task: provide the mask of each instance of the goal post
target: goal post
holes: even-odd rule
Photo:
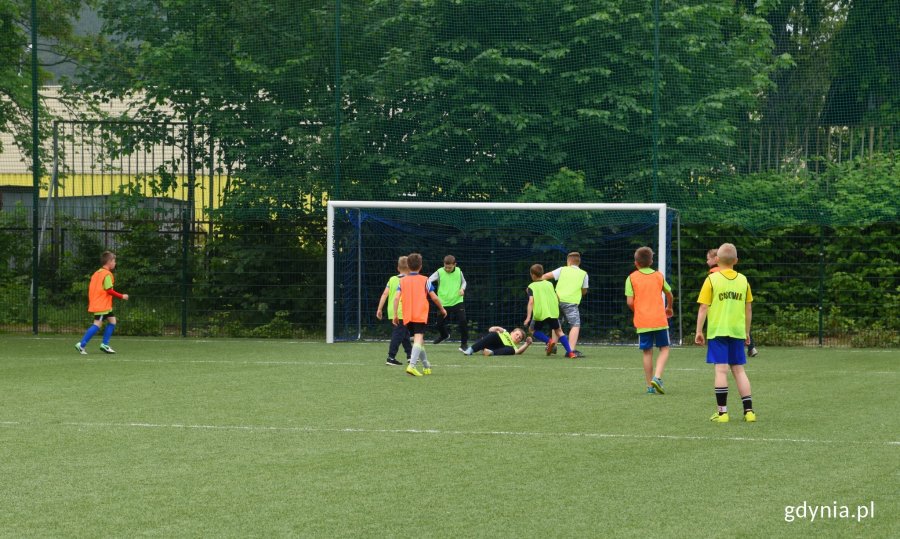
[[[652,219],[656,221],[655,238],[647,235],[646,240],[657,253],[656,265],[664,275],[668,264],[669,220],[666,204],[660,203],[503,203],[481,202],[422,202],[400,201],[352,201],[332,200],[327,203],[326,272],[326,343],[335,343],[336,305],[336,294],[338,286],[336,258],[339,249],[336,243],[336,229],[339,210],[342,214],[341,219],[352,220],[355,213],[355,237],[347,241],[354,244],[344,258],[356,258],[349,271],[356,271],[356,281],[340,285],[347,297],[356,297],[357,340],[362,338],[364,313],[363,298],[364,290],[362,275],[368,261],[364,260],[362,227],[364,219],[372,219],[363,212],[431,212],[430,215],[440,215],[449,211],[474,213],[463,213],[471,219],[461,219],[462,224],[483,219],[484,212],[491,212],[491,219],[498,219],[519,212],[546,212],[540,215],[570,215],[580,212],[630,212],[639,212],[648,218],[652,229]],[[403,249],[399,240],[403,235],[395,231],[393,236],[387,234],[386,244],[379,250],[388,251]],[[390,265],[374,268],[386,281],[393,269]],[[441,264],[432,255],[425,272],[429,274]],[[378,264],[383,265],[389,260],[397,261],[395,254],[407,254],[403,251],[380,259]],[[451,252],[456,248],[452,245],[434,245],[442,252]],[[590,256],[585,263],[589,273],[592,263]],[[494,250],[485,250],[485,256],[493,256]],[[410,231],[419,225],[414,223],[405,229]],[[483,234],[478,241],[485,241]],[[521,277],[527,280],[527,273]]]

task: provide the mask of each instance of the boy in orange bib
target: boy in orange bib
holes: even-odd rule
[[[128,301],[128,294],[122,294],[114,290],[114,276],[112,272],[116,266],[116,254],[105,250],[100,259],[102,267],[93,274],[89,285],[88,296],[89,302],[88,309],[94,316],[93,324],[88,328],[81,341],[76,344],[76,350],[83,355],[87,354],[85,348],[88,342],[103,327],[103,321],[107,322],[100,347],[101,351],[110,354],[117,353],[108,345],[116,326],[117,320],[113,312],[113,297]]]
[[[642,351],[647,393],[665,394],[662,378],[663,371],[669,355],[668,319],[673,316],[673,307],[674,298],[669,285],[661,273],[651,268],[654,254],[650,247],[642,247],[636,250],[634,257],[635,271],[626,279],[625,292],[628,307],[634,312],[634,322],[639,338],[639,347]],[[657,360],[655,373],[653,367],[653,348],[655,344],[660,350]],[[665,293],[666,303],[662,302]]]

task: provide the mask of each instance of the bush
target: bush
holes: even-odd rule
[[[291,323],[286,319],[290,316],[290,311],[277,311],[273,320],[264,325],[253,328],[249,333],[251,337],[266,338],[289,338],[293,337],[293,329]]]
[[[883,325],[876,324],[868,328],[858,331],[851,335],[850,343],[852,347],[867,348],[888,348],[900,346],[900,337],[897,332],[886,329]]]
[[[122,317],[116,329],[117,334],[127,336],[162,336],[164,333],[164,323],[158,314],[154,310],[140,309],[129,309],[127,317]]]
[[[753,334],[754,340],[757,345],[780,346],[797,346],[809,344],[810,338],[809,333],[794,331],[783,326],[769,325],[753,330]]]

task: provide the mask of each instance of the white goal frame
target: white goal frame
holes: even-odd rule
[[[665,269],[667,261],[666,245],[667,217],[667,206],[663,203],[513,203],[467,202],[352,201],[330,200],[327,204],[327,235],[326,254],[327,258],[326,269],[327,273],[326,308],[326,343],[334,343],[335,281],[335,237],[334,232],[336,208],[376,209],[456,209],[490,211],[504,210],[529,211],[543,210],[562,211],[649,211],[658,213],[658,233],[656,249],[659,270],[665,277]]]

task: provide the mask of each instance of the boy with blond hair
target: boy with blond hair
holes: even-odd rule
[[[403,306],[402,319],[405,326],[413,337],[412,354],[405,373],[417,377],[433,373],[424,348],[424,334],[428,319],[429,305],[428,301],[429,297],[439,309],[442,316],[446,316],[447,312],[444,308],[432,285],[425,276],[420,274],[424,262],[420,253],[412,253],[407,258],[407,264],[410,271],[403,279],[398,282],[397,293],[394,299],[394,308],[393,323],[397,326],[400,322],[400,308],[401,300]],[[424,372],[417,371],[416,365],[421,358]]]
[[[744,346],[749,340],[752,317],[752,293],[746,277],[733,269],[738,260],[736,246],[726,242],[717,251],[719,272],[710,273],[704,282],[698,300],[699,305],[695,341],[699,346],[708,343],[707,362],[715,366],[715,381],[714,386],[718,411],[709,418],[712,422],[725,423],[730,420],[727,411],[728,383],[727,375],[730,368],[742,399],[745,422],[756,422],[756,416],[752,406],[751,385],[744,368],[746,361]],[[708,317],[707,334],[703,335],[703,327]]]
[[[550,355],[556,352],[556,342],[562,343],[566,351],[566,357],[575,357],[570,346],[568,339],[563,332],[559,323],[559,303],[553,285],[548,281],[543,280],[544,269],[541,264],[533,264],[530,269],[532,282],[527,288],[528,302],[525,319],[523,325],[529,328],[535,338],[546,344],[546,355]],[[550,331],[551,337],[543,332],[545,325]]]
[[[463,351],[463,354],[470,356],[475,353],[482,352],[484,356],[517,355],[523,354],[533,342],[530,337],[526,337],[524,329],[518,328],[508,331],[499,326],[492,326],[487,334],[478,339],[474,344]]]
[[[398,274],[393,276],[389,279],[381,297],[376,312],[377,320],[382,320],[382,310],[386,303],[388,319],[394,321],[394,299],[398,289],[400,280],[408,274],[409,270],[406,255],[398,258],[397,269]],[[392,325],[392,334],[386,361],[387,366],[399,366],[403,364],[396,360],[396,355],[401,344],[409,360],[412,353],[409,332],[405,325]],[[399,307],[398,318],[402,318],[402,303]]]
[[[718,254],[717,256],[718,249],[710,249],[707,253],[707,264],[710,274],[721,271],[718,265]],[[751,333],[749,336],[749,340],[747,344],[747,355],[750,357],[756,357],[759,353],[756,347]]]
[[[107,322],[100,347],[101,351],[108,354],[117,353],[108,345],[116,327],[117,319],[113,311],[113,298],[128,300],[130,295],[119,293],[113,288],[115,279],[113,272],[117,264],[116,255],[109,251],[105,251],[100,256],[101,267],[93,274],[89,284],[88,295],[89,302],[88,311],[94,315],[94,321],[86,331],[82,339],[75,346],[77,351],[83,355],[87,354],[85,348],[92,337],[98,333],[103,326],[104,321]]]
[[[570,325],[570,329],[568,338],[574,357],[584,358],[584,354],[577,350],[577,344],[580,332],[581,322],[580,318],[579,305],[588,288],[588,274],[580,268],[581,256],[580,252],[570,252],[567,256],[567,265],[542,275],[543,280],[555,279],[557,283],[555,288],[558,298],[560,311]]]
[[[663,371],[669,355],[670,345],[668,330],[668,319],[673,316],[673,307],[674,298],[669,285],[661,273],[651,268],[654,254],[650,247],[640,247],[634,254],[635,269],[626,280],[625,291],[627,305],[634,312],[634,322],[639,338],[639,346],[643,356],[643,364],[648,394],[665,394],[662,378]],[[660,351],[657,360],[655,373],[653,367],[653,350],[654,344]],[[666,302],[662,303],[664,293]]]

